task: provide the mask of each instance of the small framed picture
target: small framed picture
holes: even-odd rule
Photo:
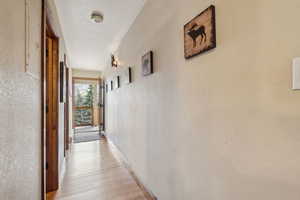
[[[114,83],[112,79],[110,82],[110,90],[113,91],[114,89]]]
[[[142,72],[143,76],[147,76],[153,73],[154,72],[153,69],[153,52],[151,51],[149,52],[142,57]]]
[[[216,48],[216,32],[215,7],[212,5],[209,7],[189,22],[184,26],[184,50],[185,58],[188,59],[203,53],[212,49]]]
[[[115,81],[115,83],[116,89],[120,88],[121,84],[120,86],[120,76],[116,76]]]
[[[124,84],[130,84],[132,81],[132,71],[131,67],[128,67],[125,71],[123,76]]]
[[[108,83],[105,84],[105,90],[107,94],[109,90],[108,87],[109,89],[108,84]]]
[[[60,66],[59,70],[60,70],[59,74],[60,78],[59,76],[60,86],[60,102],[63,103],[65,102],[66,93],[65,80],[65,64],[64,62],[60,62]]]
[[[112,84],[113,90],[120,88],[120,76],[117,76],[112,79],[113,85]]]

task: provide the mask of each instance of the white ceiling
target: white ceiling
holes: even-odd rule
[[[55,0],[56,5],[66,44],[68,50],[71,67],[89,70],[102,70],[105,68],[105,64],[110,58],[110,54],[116,50],[120,42],[141,10],[146,0]],[[104,22],[99,24],[93,23],[90,19],[90,15],[95,10],[100,11],[104,16]]]

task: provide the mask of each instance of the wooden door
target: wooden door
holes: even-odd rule
[[[58,189],[59,180],[58,175],[58,39],[49,37],[47,37],[46,48],[46,188],[47,192],[54,191]]]

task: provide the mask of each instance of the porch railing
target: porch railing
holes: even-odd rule
[[[93,123],[93,107],[83,106],[79,107],[74,107],[75,115],[75,125],[76,127],[81,126],[91,126]]]

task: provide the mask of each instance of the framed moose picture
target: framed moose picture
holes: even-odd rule
[[[215,48],[216,46],[216,35],[215,12],[215,8],[212,4],[210,7],[205,10],[189,22],[184,26],[184,48],[185,58],[188,59],[195,56]]]

